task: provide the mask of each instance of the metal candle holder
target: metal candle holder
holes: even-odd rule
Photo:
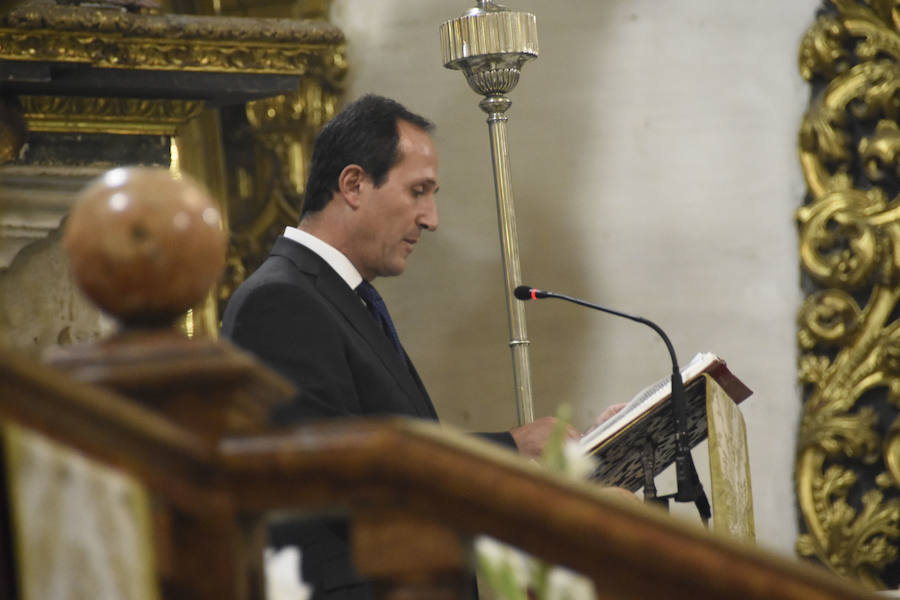
[[[536,19],[532,14],[512,11],[489,0],[478,0],[478,5],[459,18],[442,23],[440,30],[443,62],[446,68],[463,71],[471,88],[484,97],[478,105],[488,116],[494,179],[505,281],[518,419],[520,425],[533,421],[532,387],[525,318],[523,305],[515,300],[511,290],[521,284],[521,275],[516,224],[511,186],[506,125],[508,118],[505,114],[512,102],[505,95],[517,85],[521,68],[526,61],[536,58],[538,54]]]

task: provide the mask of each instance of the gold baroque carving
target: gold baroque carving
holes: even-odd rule
[[[323,57],[320,68],[301,79],[300,89],[296,92],[248,103],[245,113],[256,161],[251,165],[238,165],[229,171],[229,211],[232,235],[227,262],[226,277],[220,287],[220,300],[224,303],[242,280],[262,262],[277,235],[282,233],[285,226],[298,224],[309,160],[317,132],[337,113],[342,93],[342,81],[347,69],[343,46]]]
[[[315,59],[323,48],[337,46],[343,42],[343,35],[336,27],[323,22],[276,19],[245,19],[180,15],[141,15],[125,12],[62,6],[50,3],[27,5],[0,18],[0,59],[27,61],[44,61],[88,64],[96,67],[159,70],[290,74],[303,75],[308,71],[310,59]]]
[[[59,5],[54,2],[41,1],[24,4],[5,16],[0,16],[0,25],[21,30],[38,30],[45,29],[95,34],[126,33],[138,37],[168,39],[185,39],[232,42],[254,42],[325,44],[332,45],[342,43],[344,39],[342,32],[335,26],[324,21],[307,21],[299,22],[295,20],[262,18],[211,17],[192,15],[140,15],[132,13],[85,6],[76,7]]]
[[[0,58],[12,60],[47,61],[74,63],[86,63],[96,67],[156,70],[292,74],[304,75],[308,59],[315,54],[315,45],[286,46],[263,43],[214,41],[164,41],[149,39],[129,38],[119,35],[95,37],[77,33],[65,33],[46,31],[22,34],[14,30],[0,29]]]
[[[347,71],[343,33],[326,21],[297,21],[296,17],[324,19],[331,0],[267,0],[260,2],[189,0],[163,0],[163,6],[181,11],[220,15],[215,17],[184,15],[167,17],[182,30],[184,39],[207,35],[197,23],[212,23],[232,32],[223,37],[237,39],[241,48],[251,49],[261,42],[287,41],[302,42],[305,55],[290,59],[300,79],[298,91],[248,103],[239,114],[228,108],[221,110],[222,129],[227,181],[226,208],[231,235],[224,279],[217,290],[221,307],[241,281],[261,263],[275,238],[288,225],[297,225],[308,163],[316,134],[337,111],[343,91],[343,79]],[[113,32],[119,26],[96,19],[88,26]],[[40,19],[32,18],[29,23],[40,28]],[[143,23],[160,23],[147,17]],[[64,27],[59,17],[56,22],[58,27]]]
[[[33,131],[162,135],[173,135],[178,126],[200,114],[206,104],[202,101],[153,99],[41,96],[20,96],[29,129]]]
[[[327,20],[332,0],[254,0],[250,3],[246,0],[215,0],[214,4],[217,9],[217,14],[237,16],[253,15],[259,17],[268,16],[303,19],[320,19]]]
[[[799,131],[799,152],[808,190],[807,200],[796,214],[800,231],[799,250],[808,295],[798,315],[799,377],[804,387],[804,404],[798,434],[795,481],[803,531],[796,544],[799,554],[816,558],[837,572],[873,588],[896,587],[900,576],[900,419],[900,305],[900,127],[900,7],[892,0],[832,0],[803,39],[799,52],[799,72],[813,84],[813,98]]]

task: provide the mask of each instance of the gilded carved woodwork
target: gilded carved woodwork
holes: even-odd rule
[[[75,7],[35,2],[18,8],[0,19],[0,59],[82,64],[103,68],[178,71],[224,72],[305,75],[310,57],[315,57],[323,44],[340,44],[344,38],[338,29],[324,22],[310,22],[300,29],[288,21],[274,19],[218,18],[214,20],[190,15],[138,15],[130,12],[96,8]]]
[[[226,273],[219,287],[219,307],[223,306],[234,290],[264,259],[274,240],[289,225],[296,225],[301,211],[307,170],[315,137],[322,126],[337,113],[343,93],[343,79],[348,69],[343,43],[329,39],[311,54],[303,71],[298,90],[259,100],[249,102],[239,110],[229,108],[222,111],[222,128],[227,180],[227,211],[232,240],[227,259]],[[161,5],[168,10],[230,19],[235,17],[326,20],[332,0],[164,0]]]
[[[44,169],[37,175],[43,185],[46,167],[134,164],[157,164],[197,175],[215,194],[235,228],[229,256],[229,274],[220,290],[224,299],[268,248],[270,238],[286,224],[296,224],[308,155],[315,133],[336,111],[344,71],[343,33],[325,21],[245,17],[131,12],[88,2],[76,7],[45,0],[31,0],[0,16],[0,88],[0,153],[0,179],[23,167]],[[47,227],[35,232],[29,222],[21,223],[20,212],[0,219],[1,271],[29,242],[47,238]],[[151,141],[165,146],[165,158],[150,160],[134,152],[110,156],[98,140],[115,138]],[[216,295],[190,312],[183,324],[188,333],[217,331]],[[328,0],[316,0],[314,14],[321,14]],[[46,142],[54,135],[67,142],[66,147]],[[0,196],[1,210],[12,205]]]
[[[235,16],[268,17],[303,19],[328,20],[332,0],[161,0],[162,5],[168,7],[171,12],[180,12],[194,14],[209,14]]]
[[[196,100],[100,97],[23,95],[19,97],[30,130],[51,132],[108,133],[150,135],[174,135],[179,126],[197,117],[205,109],[205,102]]]
[[[265,257],[276,236],[282,233],[285,226],[298,224],[308,166],[316,133],[338,111],[341,92],[338,82],[346,67],[338,50],[333,68],[321,73],[321,77],[304,79],[298,92],[249,103],[242,115],[231,115],[232,127],[226,127],[226,159],[229,177],[228,211],[232,235],[232,243],[227,261],[226,277],[220,287],[220,298],[223,303],[249,273],[253,271]]]
[[[802,529],[796,548],[802,556],[814,557],[838,573],[855,579],[872,588],[896,587],[900,581],[900,321],[900,160],[900,128],[900,10],[892,0],[831,0],[802,40],[799,53],[800,72],[812,85],[812,99],[799,131],[799,154],[809,192],[798,213],[799,247],[806,297],[798,316],[799,378],[804,387],[804,404],[798,433],[795,479]]]
[[[242,111],[223,111],[223,127],[228,179],[228,213],[232,242],[227,259],[226,275],[219,289],[220,303],[224,304],[234,290],[265,258],[275,238],[283,232],[285,226],[298,224],[309,161],[317,132],[338,112],[343,93],[343,80],[348,68],[343,44],[332,44],[321,48],[314,61],[310,61],[297,91],[249,102]],[[331,0],[273,0],[251,3],[234,0],[215,1],[207,8],[223,16],[326,18]]]

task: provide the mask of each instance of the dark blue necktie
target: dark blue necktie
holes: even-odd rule
[[[367,281],[363,280],[356,290],[359,295],[365,302],[369,310],[373,315],[387,336],[401,356],[405,356],[405,354],[397,333],[384,302],[377,290]]]

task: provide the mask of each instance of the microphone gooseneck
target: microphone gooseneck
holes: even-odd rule
[[[665,332],[657,325],[644,317],[632,315],[573,297],[530,287],[523,285],[515,288],[514,294],[517,299],[526,301],[532,299],[553,298],[562,299],[583,306],[611,314],[644,324],[652,328],[661,338],[665,344],[670,356],[674,375],[680,379],[680,371],[674,348]]]
[[[673,497],[677,502],[694,502],[702,519],[707,522],[710,516],[709,504],[704,491],[691,456],[687,432],[686,400],[684,394],[684,385],[674,348],[670,340],[663,330],[653,322],[643,317],[629,314],[570,296],[522,285],[515,288],[514,295],[517,299],[524,301],[546,298],[557,298],[646,325],[654,330],[663,341],[668,351],[672,365],[671,386],[674,431],[676,476],[678,487]]]

